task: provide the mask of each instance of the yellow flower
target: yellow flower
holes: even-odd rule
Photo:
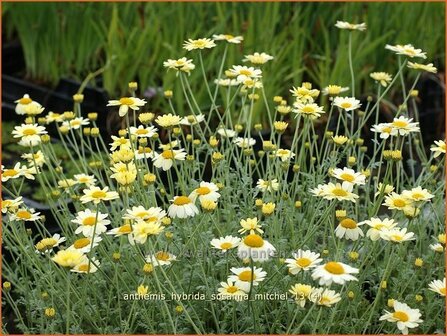
[[[349,139],[345,136],[341,136],[337,135],[338,136],[332,136],[332,139],[335,144],[341,146],[345,144],[348,140]]]
[[[276,205],[274,203],[270,202],[262,205],[262,210],[261,210],[263,214],[267,216],[272,214],[274,212]]]
[[[162,115],[157,117],[155,121],[157,124],[164,128],[169,128],[174,126],[179,125],[180,122],[182,118],[176,115],[170,113],[168,114]]]
[[[144,286],[142,283],[140,286],[138,286],[137,290],[137,294],[141,296],[143,296],[149,293],[149,289],[148,286]]]
[[[414,263],[416,267],[422,267],[423,265],[423,259],[419,258],[416,258]]]
[[[437,73],[437,68],[433,66],[433,63],[426,64],[414,63],[409,61],[407,64],[408,68],[424,71],[432,73]]]
[[[184,49],[190,51],[198,49],[209,49],[215,47],[216,45],[213,40],[206,38],[202,38],[194,40],[192,39],[188,39],[188,40],[184,42]]]
[[[383,87],[387,87],[389,83],[390,81],[391,83],[392,78],[390,74],[383,72],[374,72],[370,74],[370,77],[375,80],[375,81],[380,83]]]
[[[54,257],[50,258],[59,265],[63,267],[67,267],[72,268],[81,263],[84,255],[80,252],[76,250],[66,249],[68,250],[60,250]]]
[[[46,308],[44,312],[46,314],[44,315],[50,318],[54,317],[56,313],[55,309],[51,307],[47,308]]]

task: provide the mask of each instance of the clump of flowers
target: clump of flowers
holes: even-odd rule
[[[240,64],[228,65],[226,50],[244,43],[243,37],[224,33],[184,41],[183,50],[188,56],[162,62],[167,71],[175,71],[180,89],[165,92],[168,110],[151,112],[151,102],[136,97],[137,83],[129,84],[129,95],[109,101],[110,112],[121,116],[123,128],[106,144],[96,123],[97,114],[81,114],[82,91],[74,97],[74,110],[50,112],[36,120],[45,110],[27,94],[16,100],[16,114],[27,117],[11,133],[24,152],[18,163],[2,165],[2,204],[4,244],[15,262],[5,261],[3,274],[8,283],[5,302],[14,310],[23,332],[148,333],[299,333],[311,331],[322,333],[417,333],[441,330],[442,317],[429,318],[444,307],[445,287],[443,256],[445,250],[444,203],[444,170],[445,140],[438,140],[426,151],[421,142],[417,105],[397,108],[388,122],[379,122],[378,112],[389,88],[394,88],[405,71],[419,70],[435,73],[434,64],[417,64],[407,59],[428,58],[425,52],[409,44],[383,46],[398,55],[401,66],[396,73],[372,72],[369,79],[376,81],[378,102],[363,103],[355,89],[352,34],[367,34],[367,24],[339,21],[334,25],[349,36],[347,69],[352,79],[350,87],[328,82],[320,89],[310,82],[290,83],[286,95],[267,99],[268,64],[280,58],[267,51],[245,51]],[[27,179],[39,183],[48,197],[48,204],[61,232],[48,232],[43,214],[32,207],[21,190]],[[58,165],[49,135],[56,131],[71,158],[80,162],[75,173],[67,173]],[[191,73],[200,71],[211,102],[202,103],[190,86]],[[217,71],[206,72],[203,60],[210,53],[223,55]],[[266,124],[252,124],[256,103],[270,113]],[[13,291],[19,302],[28,302],[25,319],[9,291]],[[403,88],[403,105],[413,97],[411,91]],[[388,297],[393,297],[386,310],[381,309]],[[370,129],[370,140],[361,132]],[[275,316],[275,323],[267,320],[265,316]],[[141,305],[136,300],[153,301]],[[46,296],[38,297],[44,288]]]

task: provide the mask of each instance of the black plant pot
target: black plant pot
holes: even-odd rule
[[[19,40],[17,39],[7,42],[2,45],[2,73],[11,75],[18,72],[23,70],[25,66],[23,51]]]

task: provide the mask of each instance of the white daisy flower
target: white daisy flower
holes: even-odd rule
[[[369,220],[366,220],[359,223],[358,222],[359,225],[364,224],[368,225],[370,228],[365,235],[373,241],[377,241],[381,237],[381,233],[388,231],[394,228],[398,223],[391,219],[386,218],[382,219],[378,217],[373,217]]]
[[[68,128],[69,129],[80,129],[81,126],[85,126],[90,124],[89,119],[86,119],[81,117],[77,117],[67,121],[65,121],[61,124],[64,126]]]
[[[246,55],[243,60],[243,62],[249,62],[255,65],[261,65],[266,63],[269,61],[274,59],[274,57],[263,52],[262,53],[256,52],[250,55]]]
[[[16,105],[17,104],[15,108],[15,112],[20,115],[25,115],[30,108],[31,107],[37,109],[42,109],[42,107],[39,103],[32,100],[28,94],[25,94],[23,97],[15,101]]]
[[[183,48],[189,51],[200,49],[200,50],[205,49],[210,49],[216,46],[216,45],[213,40],[212,40],[208,38],[202,38],[194,40],[192,39],[188,39],[188,40],[184,42],[184,44]]]
[[[12,134],[14,138],[20,138],[19,145],[26,147],[30,147],[35,146],[41,143],[41,135],[48,134],[44,126],[40,126],[37,124],[22,124],[22,125],[14,127]]]
[[[198,209],[194,203],[189,197],[185,196],[175,196],[172,201],[173,203],[169,206],[168,211],[168,215],[172,218],[182,218],[193,217],[199,213]]]
[[[418,132],[420,131],[419,124],[418,122],[412,122],[413,118],[407,118],[403,116],[398,117],[400,118],[394,118],[393,122],[391,122],[392,130],[392,135],[399,135],[403,136],[407,135],[412,132]]]
[[[414,46],[410,44],[402,45],[397,45],[393,46],[387,44],[384,48],[392,51],[399,55],[404,55],[410,57],[410,58],[417,57],[425,59],[426,57],[426,52],[424,52],[420,49],[415,48]]]
[[[354,30],[363,31],[367,29],[366,23],[354,24],[344,21],[337,21],[335,25],[335,27],[340,28],[338,29]]]
[[[136,127],[131,126],[130,129],[130,134],[135,136],[139,138],[150,138],[156,134],[156,128],[152,126],[146,127],[142,125],[139,125],[138,128]]]
[[[233,274],[228,277],[228,281],[230,281],[247,293],[250,291],[251,284],[253,283],[253,287],[258,286],[260,282],[264,280],[267,274],[263,269],[255,266],[252,274],[251,267],[246,267],[240,268],[232,267],[230,270]]]
[[[380,233],[380,237],[385,240],[397,243],[401,243],[406,241],[415,240],[414,233],[412,232],[407,232],[407,228],[401,228],[403,229],[395,228],[391,228],[393,229],[382,231]]]
[[[119,106],[119,116],[122,117],[126,115],[128,113],[129,109],[136,111],[138,110],[146,104],[145,100],[133,97],[124,97],[117,100],[109,100],[107,106]]]
[[[228,34],[216,34],[212,36],[215,41],[227,41],[228,43],[239,44],[244,40],[243,36],[235,36]]]
[[[75,230],[75,234],[82,233],[86,237],[91,237],[95,234],[96,235],[100,235],[107,231],[107,227],[110,223],[110,221],[106,219],[108,216],[108,214],[104,214],[100,212],[92,211],[89,209],[85,209],[87,210],[78,212],[76,218],[70,221],[80,226]]]
[[[333,105],[345,110],[346,111],[352,111],[357,109],[361,107],[360,101],[356,99],[353,97],[335,97],[333,103]]]
[[[381,321],[385,320],[389,322],[393,322],[397,324],[398,329],[404,334],[408,334],[408,329],[415,328],[424,321],[420,319],[421,314],[419,309],[414,309],[410,308],[407,304],[394,300],[394,304],[393,306],[394,312],[390,312],[385,310],[385,314],[378,319]]]
[[[286,259],[285,262],[286,263],[290,273],[294,275],[298,274],[301,271],[306,271],[311,269],[317,267],[322,260],[319,253],[315,253],[309,250],[303,250],[299,249],[296,253],[292,253],[293,259]]]
[[[166,150],[165,150],[161,153],[154,152],[152,159],[153,163],[155,167],[160,168],[164,171],[166,171],[170,169],[173,165],[175,160],[180,161],[184,161],[186,157],[187,154],[184,149],[177,149],[179,150],[172,149],[168,149]]]
[[[217,131],[217,133],[223,137],[228,138],[232,138],[238,134],[234,131],[234,130],[222,128],[219,128]]]
[[[332,176],[342,181],[342,186],[346,188],[350,186],[351,185],[364,185],[366,182],[366,177],[363,173],[356,172],[352,169],[345,167],[343,169],[337,168],[333,169],[332,172]]]
[[[246,236],[241,242],[238,247],[238,257],[243,260],[250,258],[256,262],[262,262],[266,261],[275,254],[276,250],[269,242],[265,240],[259,235],[253,233]]]
[[[147,255],[146,261],[147,263],[151,263],[155,266],[166,266],[171,265],[172,262],[177,260],[176,256],[172,254],[165,251],[160,251],[156,253],[148,256]]]
[[[10,220],[13,221],[36,221],[40,219],[40,212],[35,212],[35,209],[29,208],[31,209],[19,208],[16,212],[10,215]]]
[[[219,189],[216,184],[202,181],[199,186],[199,187],[193,190],[189,196],[190,200],[191,199],[194,203],[198,197],[200,202],[205,201],[210,201],[217,202],[221,195],[218,192]]]
[[[72,245],[67,248],[67,250],[74,250],[79,252],[83,254],[90,253],[91,249],[96,247],[102,241],[101,237],[95,235],[95,237],[84,237],[76,240]],[[93,241],[93,246],[92,244]]]
[[[35,246],[36,250],[36,253],[39,253],[44,254],[52,252],[54,248],[58,246],[62,243],[66,241],[66,237],[61,237],[60,234],[54,234],[52,237],[46,238],[41,239]]]
[[[436,158],[442,154],[445,154],[446,152],[446,144],[444,140],[440,140],[438,141],[434,141],[434,145],[430,148],[430,151],[434,152],[434,153],[433,157]]]
[[[341,300],[341,295],[333,290],[331,290],[327,288],[314,288],[309,296],[310,301],[314,302],[318,305],[329,307],[330,307],[335,304]]]
[[[82,258],[80,263],[75,266],[70,270],[71,272],[80,273],[95,273],[100,265],[100,262],[94,257],[89,260],[89,259],[85,254]]]
[[[349,281],[358,281],[358,279],[350,274],[355,274],[359,272],[359,270],[350,266],[340,262],[331,261],[319,266],[313,271],[312,276],[313,280],[319,280],[320,285],[328,286],[334,283],[342,285]]]
[[[359,237],[363,237],[364,235],[363,231],[358,227],[364,224],[362,222],[358,223],[354,220],[350,218],[343,218],[345,219],[341,220],[335,230],[335,235],[339,238],[345,238],[348,240],[356,241]]]
[[[227,236],[219,238],[212,239],[210,243],[211,243],[212,247],[217,249],[222,250],[223,253],[227,252],[230,249],[232,249],[240,245],[241,240],[240,238],[231,236],[232,235],[227,235]]]
[[[140,221],[153,222],[159,223],[166,215],[165,211],[159,207],[151,207],[147,209],[142,206],[134,206],[130,209],[125,210],[127,213],[123,217],[123,219],[128,219],[136,221]]]
[[[218,293],[219,293],[217,297],[221,300],[230,300],[235,299],[233,300],[240,301],[247,300],[248,298],[248,294],[240,287],[236,285],[234,281],[227,280],[227,282],[221,282],[220,285],[221,287],[218,288]]]
[[[279,184],[277,179],[274,179],[270,181],[268,180],[259,179],[257,182],[257,188],[262,192],[270,192],[277,191],[279,188]]]
[[[446,279],[445,276],[443,280],[433,280],[429,285],[429,289],[434,292],[440,294],[438,295],[446,297]]]

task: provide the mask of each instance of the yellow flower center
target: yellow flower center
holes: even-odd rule
[[[445,296],[446,294],[446,288],[444,287],[445,288],[440,288],[439,290],[441,294]]]
[[[199,41],[195,41],[194,44],[196,47],[201,48],[205,47],[206,45],[205,41],[201,40],[197,40]]]
[[[119,234],[120,233],[127,234],[131,232],[132,230],[130,224],[127,224],[122,226],[118,229]]]
[[[244,69],[243,69],[238,72],[242,75],[250,76],[252,74],[250,70]]]
[[[186,196],[180,196],[176,198],[173,203],[178,206],[182,206],[191,203],[191,200]]]
[[[225,39],[229,40],[234,38],[234,36],[229,34],[225,35],[224,34]]]
[[[17,175],[18,173],[19,172],[13,169],[7,169],[9,170],[5,170],[2,174],[3,176],[8,177],[12,177]]]
[[[340,104],[341,107],[345,109],[353,107],[352,106],[352,104],[348,102],[344,102]]]
[[[402,241],[403,237],[401,235],[393,234],[395,235],[391,235],[391,239],[394,241]]]
[[[344,197],[348,195],[347,191],[343,190],[345,189],[339,188],[335,188],[332,192],[335,196],[339,196]]]
[[[340,175],[340,178],[344,180],[345,181],[349,182],[353,182],[355,181],[355,177],[353,175],[346,173],[344,173]]]
[[[357,228],[357,223],[353,220],[349,218],[348,218],[341,220],[340,225],[344,228],[349,229],[353,229]]]
[[[397,311],[393,313],[393,317],[398,320],[402,322],[406,322],[410,319],[409,318],[408,314],[402,311]]]
[[[310,265],[311,264],[311,260],[307,258],[299,258],[297,259],[296,260],[296,264],[300,267],[304,268]]]
[[[85,247],[89,245],[91,242],[89,238],[81,238],[77,240],[76,240],[73,245],[76,249],[80,249]]]
[[[306,106],[304,107],[303,107],[302,111],[303,113],[307,113],[311,114],[315,112],[315,109],[311,106]]]
[[[166,261],[167,261],[171,258],[169,258],[169,254],[167,252],[161,251],[157,253],[156,254],[155,256],[157,260]]]
[[[238,288],[235,286],[231,286],[227,288],[227,292],[230,293],[234,293],[238,291]]]
[[[392,130],[391,127],[384,127],[382,130],[382,132],[387,133],[391,133]]]
[[[233,244],[229,242],[225,242],[220,245],[221,249],[227,250],[228,249],[232,248]]]
[[[35,135],[37,134],[36,130],[32,128],[28,128],[23,130],[23,134],[26,136],[30,136]]]
[[[41,251],[43,251],[49,248],[52,248],[58,242],[53,238],[45,238],[40,241],[40,242],[36,244],[36,248]]]
[[[425,196],[421,193],[416,192],[412,194],[412,197],[417,200],[425,198],[423,197]]]
[[[91,217],[87,217],[83,220],[82,224],[88,226],[94,226],[96,223],[96,217],[90,216]]]
[[[326,271],[327,271],[332,274],[337,274],[337,275],[346,273],[343,267],[340,263],[334,262],[328,262],[324,267]]]
[[[322,305],[329,304],[331,301],[329,297],[324,296],[322,297],[321,298],[319,302]]]
[[[134,104],[134,100],[132,98],[126,97],[124,97],[119,100],[119,101],[121,105],[127,105],[129,106]]]
[[[409,55],[412,56],[416,55],[416,51],[415,53],[414,49],[408,48],[404,48],[404,52]]]
[[[98,199],[105,198],[107,196],[106,192],[105,192],[101,190],[97,190],[99,191],[94,191],[91,195],[91,197]]]
[[[32,101],[32,99],[28,97],[24,97],[20,99],[19,100],[19,104],[26,105],[30,104]]]
[[[89,265],[87,264],[83,264],[79,266],[78,269],[79,271],[88,273],[90,269]]]
[[[77,126],[81,125],[81,121],[79,120],[72,120],[71,122],[70,120],[70,125],[73,126]]]
[[[210,193],[212,191],[207,187],[200,187],[196,189],[196,193],[200,195],[206,195]]]
[[[143,218],[149,215],[150,213],[147,211],[141,211],[143,212],[139,212],[135,214],[135,217]]]
[[[138,129],[136,132],[136,134],[141,135],[147,134],[148,132],[147,130],[143,128],[144,129]]]
[[[162,152],[161,156],[165,159],[173,159],[174,157],[174,152],[171,150],[166,150]]]
[[[393,205],[397,207],[403,207],[407,204],[406,203],[404,200],[400,199],[396,199],[394,200],[393,201]]]
[[[399,128],[403,128],[407,126],[409,124],[405,121],[399,120],[395,121],[394,122],[393,120],[392,125]]]
[[[248,282],[252,280],[252,272],[249,270],[241,272],[238,276],[241,281],[245,281]],[[256,278],[255,274],[254,273],[253,276],[253,282]]]
[[[26,210],[19,210],[16,214],[17,217],[21,219],[30,219],[32,217],[31,213]]]
[[[244,244],[250,247],[258,248],[263,246],[264,245],[264,241],[261,236],[260,236],[256,234],[249,234],[244,240]]]

